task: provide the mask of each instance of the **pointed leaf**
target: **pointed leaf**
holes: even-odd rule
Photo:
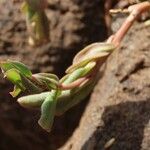
[[[20,75],[23,85],[25,86],[29,93],[34,94],[36,94],[42,92],[43,90],[39,87],[30,81],[29,79],[22,75]]]
[[[13,68],[18,70],[18,72],[19,72],[23,75],[27,77],[31,77],[32,75],[31,71],[29,70],[27,66],[26,66],[22,63],[15,61],[14,61],[6,60],[8,61],[0,62],[0,66],[4,72],[9,71],[7,70],[13,69]]]
[[[58,80],[55,79],[57,78],[51,78],[51,76],[48,77],[42,74],[37,74],[33,76],[42,84],[47,87],[48,90],[55,89],[57,88],[58,84]]]
[[[55,114],[56,105],[57,101],[57,91],[51,91],[50,93],[46,98],[41,107],[41,116],[38,122],[40,126],[48,132],[50,132],[51,128],[52,127]]]
[[[55,81],[59,81],[59,79],[55,74],[47,73],[37,73],[39,74],[34,74],[35,76],[38,75],[52,79],[57,80]]]
[[[32,72],[29,70],[27,66],[22,63],[15,61],[9,61],[7,62],[11,63],[14,68],[18,69],[21,74],[27,77],[31,77],[32,76]]]
[[[11,69],[5,72],[5,74],[6,78],[19,88],[24,91],[25,89],[24,84],[23,86],[22,81],[20,75],[16,69]]]
[[[20,105],[26,108],[37,108],[41,107],[42,104],[46,98],[50,93],[51,92],[43,92],[45,93],[31,95],[25,96],[22,97],[17,100]]]

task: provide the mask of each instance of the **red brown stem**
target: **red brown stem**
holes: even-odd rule
[[[68,90],[72,89],[76,87],[79,87],[82,83],[86,81],[86,82],[90,80],[91,79],[90,75],[89,77],[84,77],[80,78],[73,82],[67,85],[62,84],[61,83],[58,87],[63,90]]]
[[[130,28],[133,24],[135,20],[139,17],[140,14],[144,12],[150,10],[150,2],[145,2],[137,4],[136,4],[132,6],[129,7],[128,10],[130,13],[130,14],[125,21],[121,27],[114,36],[111,42],[114,44],[115,44],[116,47],[118,47],[126,34]],[[108,43],[109,41],[111,39],[108,39]]]

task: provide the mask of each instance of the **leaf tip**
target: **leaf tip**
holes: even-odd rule
[[[24,97],[20,97],[22,98],[18,98],[17,101],[22,107],[27,108],[26,104],[27,106],[26,101],[24,98]]]
[[[38,124],[46,131],[50,133],[51,131],[51,127],[48,127],[42,118],[41,117],[38,121]]]

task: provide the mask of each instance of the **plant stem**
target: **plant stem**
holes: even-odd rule
[[[127,33],[130,28],[133,24],[136,19],[144,12],[150,10],[150,2],[145,2],[137,4],[136,4],[132,6],[129,7],[128,10],[130,13],[130,14],[125,21],[121,27],[116,33],[117,34],[115,34],[109,38],[108,39],[107,41],[112,43],[117,47],[119,46],[124,37]]]
[[[83,77],[81,78],[80,78],[73,82],[66,85],[63,84],[59,84],[58,87],[59,88],[62,90],[69,90],[79,86],[84,82],[88,82],[89,81],[91,77]]]
[[[49,26],[48,19],[45,12],[45,8],[47,7],[47,0],[25,0],[23,7],[23,10],[26,16],[27,27],[29,35],[29,41],[28,41],[30,45],[35,46],[41,45],[49,41]]]

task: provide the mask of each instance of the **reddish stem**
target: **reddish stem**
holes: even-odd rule
[[[144,12],[150,10],[150,2],[145,2],[137,4],[136,4],[132,6],[129,7],[128,10],[130,13],[130,14],[125,21],[121,27],[114,36],[111,42],[117,47],[118,47],[126,34],[130,28],[133,24],[134,22],[139,16],[140,15]],[[110,40],[109,38],[108,41]]]
[[[84,77],[80,78],[75,81],[71,83],[66,85],[62,84],[61,83],[58,87],[63,90],[68,90],[72,89],[76,87],[79,87],[82,83],[86,81],[87,82],[91,79],[90,75],[89,77]]]

